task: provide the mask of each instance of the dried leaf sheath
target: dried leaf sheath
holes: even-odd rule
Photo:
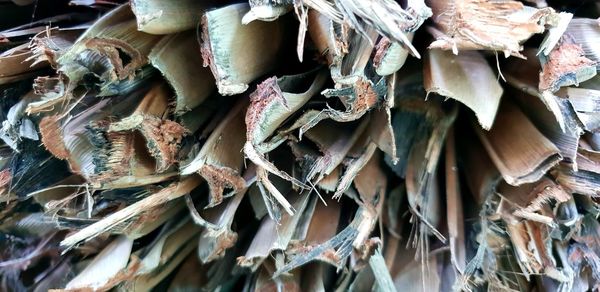
[[[547,178],[542,178],[540,181],[516,187],[503,183],[498,186],[498,191],[502,198],[508,202],[510,212],[514,216],[551,225],[553,224],[553,218],[547,213],[546,206],[553,201],[562,203],[567,201],[572,197],[561,186],[556,184]],[[511,221],[516,219],[509,218]]]
[[[176,163],[176,158],[182,139],[189,131],[176,122],[164,118],[168,113],[168,98],[169,94],[166,84],[159,84],[151,88],[134,112],[130,115],[117,122],[111,123],[108,127],[108,133],[119,133],[131,131],[138,131],[144,138],[146,142],[146,146],[150,154],[156,160],[156,171],[160,173],[165,171],[171,166]]]
[[[585,18],[576,18],[569,22],[569,24],[563,36],[566,40],[580,46],[585,56],[596,63],[600,61],[600,53],[594,44],[600,36],[600,30],[597,25],[597,21],[595,19]]]
[[[289,31],[286,19],[281,19],[271,22],[264,22],[256,21],[246,25],[242,24],[243,15],[248,12],[249,8],[247,4],[235,4],[207,12],[202,16],[202,54],[204,65],[209,67],[215,77],[219,92],[223,95],[231,95],[244,92],[248,88],[248,84],[260,76],[274,69],[277,65],[284,46],[284,38]]]
[[[208,69],[202,67],[202,58],[199,45],[196,36],[193,32],[184,32],[164,37],[154,46],[148,57],[152,65],[162,72],[165,78],[171,85],[176,92],[175,111],[178,114],[192,110],[198,106],[207,98],[213,94],[214,88],[214,80]]]
[[[269,141],[267,140],[286,119],[303,105],[320,90],[325,81],[326,73],[322,71],[314,71],[305,74],[301,74],[293,76],[285,76],[278,79],[273,77],[258,85],[257,90],[250,96],[251,102],[246,114],[245,120],[247,129],[246,136],[246,142],[244,146],[244,152],[249,159],[259,166],[281,177],[292,181],[296,181],[294,178],[280,171],[270,162],[264,158],[264,153],[269,151],[266,149],[274,147],[268,144],[279,143],[283,141]],[[297,88],[307,81],[310,82],[308,88]]]
[[[465,237],[462,196],[459,179],[459,170],[456,159],[457,154],[454,128],[451,128],[446,139],[446,150],[445,155],[446,171],[446,198],[448,231],[451,253],[451,262],[460,274],[464,271],[466,263],[466,248],[464,244]]]
[[[283,15],[291,10],[294,3],[292,0],[251,0],[253,1],[248,1],[251,8],[244,16],[242,20],[242,24],[247,24],[255,20],[272,21]]]
[[[299,220],[301,216],[294,216],[287,214],[277,223],[273,219],[266,217],[262,223],[251,244],[243,257],[238,258],[238,263],[242,266],[251,267],[254,269],[275,250],[284,250],[288,245],[293,235]],[[307,205],[317,203],[314,199],[309,204],[307,196],[301,196],[295,195],[296,202],[292,203],[296,211],[303,212]],[[275,229],[275,225],[279,225],[279,227]]]
[[[556,146],[540,133],[521,111],[510,101],[504,101],[501,113],[498,117],[497,123],[504,126],[494,128],[488,132],[478,131],[479,136],[488,153],[505,180],[510,184],[515,186],[536,181],[542,177],[549,169],[555,165],[562,159]]]
[[[121,236],[105,248],[94,259],[78,276],[73,279],[66,285],[66,289],[80,289],[85,288],[100,289],[104,289],[111,286],[111,282],[117,280],[118,274],[126,268],[133,244],[133,240],[129,239],[125,236]],[[113,258],[120,261],[113,260]]]
[[[50,151],[59,158],[67,160],[74,171],[101,187],[112,185],[131,186],[162,181],[175,174],[166,171],[173,163],[182,137],[187,131],[177,123],[161,119],[167,109],[167,89],[165,84],[158,84],[140,98],[140,94],[134,94],[123,100],[104,100],[77,115],[72,119],[62,118],[58,115],[45,117],[41,128],[42,140]],[[122,116],[123,120],[111,123],[112,116],[107,116],[109,107],[116,116]],[[131,116],[123,116],[130,108],[133,104],[139,104]],[[140,132],[141,136],[137,136],[134,131]],[[160,175],[155,174],[162,171]]]
[[[118,224],[123,222],[128,219],[133,217],[148,209],[159,205],[182,196],[188,193],[200,184],[200,179],[192,176],[185,179],[179,182],[174,183],[156,193],[149,196],[131,205],[108,216],[102,220],[95,223],[64,239],[60,244],[66,248],[70,248],[82,241],[90,239],[102,233]]]
[[[247,98],[239,101],[219,124],[205,142],[200,151],[190,163],[182,168],[181,173],[187,175],[196,172],[200,174],[208,183],[211,195],[208,207],[220,204],[223,199],[226,188],[231,188],[235,193],[240,191],[244,188],[245,183],[241,176],[243,164],[243,149],[245,141],[245,133],[244,113],[248,105]]]
[[[376,47],[376,51],[375,55],[373,59],[374,65],[376,69],[377,74],[384,76],[389,75],[399,70],[404,64],[408,56],[409,51],[403,47],[400,43],[392,42],[386,38],[382,38],[378,43]],[[409,34],[407,37],[408,40],[412,40],[414,34]]]
[[[574,162],[582,129],[576,118],[569,109],[568,100],[560,99],[546,100],[543,95],[539,92],[538,87],[541,68],[538,58],[534,57],[534,53],[531,49],[524,52],[528,58],[527,60],[515,59],[508,63],[504,72],[508,82],[515,89],[506,95],[514,96],[517,103],[539,130],[561,150],[561,154],[566,162]],[[549,101],[554,102],[555,107],[549,105]],[[553,111],[547,111],[548,107]]]
[[[110,67],[101,77],[109,81],[121,80],[132,77],[136,69],[138,69],[147,62],[147,56],[151,49],[160,38],[139,32],[135,28],[135,21],[130,9],[126,6],[121,6],[105,16],[93,26],[84,33],[69,50],[58,60],[59,66],[59,70],[65,72],[70,79],[70,82],[76,82],[80,81],[81,76],[74,75],[70,75],[71,71],[76,69],[69,66],[76,66],[72,63],[81,53],[83,58],[87,57],[89,62],[92,60],[97,61],[108,62]],[[100,55],[100,60],[93,60],[97,57],[93,55],[87,55],[86,48]],[[123,59],[119,54],[119,50],[127,56],[129,60]],[[92,67],[93,63],[84,64]]]
[[[132,12],[135,14],[137,22],[137,30],[152,34],[171,34],[195,28],[199,21],[204,10],[210,9],[220,3],[217,1],[206,1],[184,0],[165,1],[157,0],[132,0],[130,3]]]
[[[85,78],[91,75],[98,79],[97,85],[103,94],[113,94],[111,86],[122,81],[133,79],[137,70],[147,63],[147,55],[160,38],[137,31],[134,18],[128,6],[123,5],[104,16],[84,33],[79,38],[75,43],[57,59],[57,71],[62,73],[56,80],[50,79],[44,83],[51,81],[58,84],[52,86],[55,90],[48,92],[40,92],[43,96],[41,101],[37,105],[35,112],[46,110],[60,102],[69,102],[74,96],[73,91],[85,82]]]
[[[483,57],[477,52],[463,52],[456,57],[453,53],[435,49],[429,50],[429,52],[424,70],[424,80],[425,88],[428,93],[434,93],[457,100],[466,105],[474,111],[481,126],[485,129],[490,129],[493,125],[503,91],[495,75]]]

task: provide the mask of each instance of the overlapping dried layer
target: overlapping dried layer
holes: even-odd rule
[[[430,10],[423,1],[356,0],[250,1],[246,3],[138,0],[122,5],[108,1],[71,1],[85,7],[59,6],[40,13],[56,13],[44,19],[0,26],[0,140],[0,290],[199,290],[340,290],[503,290],[583,291],[600,288],[598,275],[600,160],[600,87],[594,43],[600,31],[596,20],[575,17],[535,0],[535,8],[516,1],[429,1]],[[0,1],[0,15],[9,10],[17,18],[30,14],[20,11],[46,5],[48,0],[31,3]],[[106,14],[88,24],[80,24],[94,16],[60,15],[60,9],[85,9]],[[544,40],[529,39],[532,35],[547,32]],[[431,15],[428,30],[418,29]],[[508,59],[498,59],[495,52],[504,52]],[[43,27],[51,22],[61,27]]]

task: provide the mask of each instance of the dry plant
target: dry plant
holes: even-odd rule
[[[153,0],[0,0],[0,291],[286,291],[584,291],[600,289],[600,77],[597,73],[600,60],[600,6],[592,1],[494,0],[253,0],[245,1]]]

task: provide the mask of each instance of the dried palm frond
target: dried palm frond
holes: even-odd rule
[[[90,290],[139,291],[351,291],[456,290],[583,291],[600,289],[600,82],[597,49],[599,6],[592,2],[487,0],[450,1],[334,0],[251,0],[246,3],[180,0],[82,1],[58,0],[0,1],[0,291]]]

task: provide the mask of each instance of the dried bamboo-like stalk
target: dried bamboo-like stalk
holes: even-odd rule
[[[598,184],[596,178],[600,172],[597,165],[598,156],[586,151],[581,151],[588,155],[582,155],[582,153],[578,153],[576,162],[578,166],[577,172],[573,168],[566,165],[561,165],[552,171],[554,176],[559,183],[569,190],[574,192],[591,196],[596,196],[599,194],[598,189]]]
[[[539,242],[545,237],[540,227],[534,223],[524,222],[525,223],[513,224],[515,225],[510,224],[507,226],[508,232],[512,241],[515,245],[516,258],[520,264],[520,268],[526,277],[530,277],[530,274],[550,268],[552,268],[547,266],[552,263],[552,259],[548,257],[548,252],[543,242]],[[530,242],[533,243],[531,247],[526,247]]]
[[[560,151],[565,162],[574,163],[576,160],[577,151],[581,135],[583,130],[577,120],[576,114],[570,110],[562,111],[566,117],[563,130],[552,114],[547,110],[545,105],[538,99],[532,96],[522,93],[516,93],[517,101],[520,106],[530,119],[543,135],[549,139]],[[563,107],[567,108],[568,104]]]
[[[599,30],[595,19],[583,18],[577,18],[570,21],[565,32],[564,37],[566,40],[580,46],[583,54],[597,64],[600,60],[600,55],[596,46],[593,45],[600,36],[600,30]]]
[[[299,225],[286,251],[291,257],[303,255],[322,244],[331,238],[335,236],[340,223],[340,206],[332,200],[328,200],[328,204],[314,204],[313,208],[308,208],[305,212],[307,218],[310,217],[310,221],[299,223],[305,225]],[[334,248],[323,249],[319,254],[314,255],[314,259],[327,262],[334,265],[338,264],[339,260],[335,254]]]
[[[59,70],[64,72],[71,79],[70,82],[76,82],[80,80],[82,72],[79,72],[67,66],[73,66],[72,62],[81,54],[85,54],[80,57],[88,58],[84,64],[90,66],[99,61],[109,62],[111,66],[101,77],[107,78],[104,80],[112,80],[116,79],[121,80],[129,78],[133,75],[135,70],[139,68],[147,62],[147,56],[151,49],[160,38],[137,31],[132,13],[128,6],[123,5],[106,15],[87,30],[67,52],[58,60],[59,66]],[[101,60],[96,60],[97,56],[85,56],[86,49],[95,50],[100,56]],[[118,55],[120,49],[125,56]],[[77,72],[77,75],[71,75],[70,72]]]
[[[112,109],[113,113],[126,112],[131,105],[126,102],[133,102],[137,99],[135,95],[119,104],[107,102],[100,102],[90,109],[79,114],[74,119],[65,119],[57,115],[45,117],[41,125],[42,139],[48,150],[58,157],[68,161],[72,169],[100,186],[119,185],[131,186],[162,181],[174,175],[166,171],[171,164],[182,136],[186,131],[178,123],[161,119],[167,107],[165,84],[156,86],[145,95],[132,115],[124,117],[122,121],[111,124],[104,113],[95,111],[108,108]],[[147,142],[148,150],[144,146],[143,141],[129,130],[138,130]],[[158,172],[166,172],[159,175],[154,175]],[[61,132],[61,124],[65,130]],[[155,158],[156,162],[151,158],[148,154]],[[141,179],[136,184],[135,179]]]
[[[600,125],[598,123],[598,95],[599,91],[594,89],[578,88],[569,87],[564,90],[564,94],[568,97],[568,101],[572,106],[579,121],[583,124],[583,128],[588,131],[596,131]]]
[[[335,123],[326,121],[319,124],[310,130],[305,134],[307,138],[314,142],[318,147],[322,153],[314,162],[306,176],[306,181],[311,181],[318,182],[328,175],[339,165],[362,134],[366,127],[366,121],[359,125],[358,128],[346,131]],[[340,178],[340,185],[349,184],[348,178]],[[329,134],[335,128],[337,128],[338,134],[334,136]],[[356,176],[356,169],[352,174]],[[342,192],[342,189],[338,189],[337,192]],[[339,197],[339,194],[334,197]]]
[[[354,183],[360,198],[360,207],[356,212],[353,221],[336,235],[327,241],[314,247],[307,252],[297,255],[288,263],[276,272],[275,276],[282,274],[325,255],[325,253],[332,249],[337,249],[333,257],[327,256],[330,260],[334,261],[339,265],[351,254],[353,250],[357,251],[359,257],[363,257],[371,251],[373,242],[368,238],[368,234],[372,231],[375,226],[376,219],[381,211],[383,201],[380,196],[383,190],[386,188],[387,182],[377,164],[377,159],[371,159],[362,171],[362,175],[357,176],[358,180]],[[378,178],[376,180],[370,179],[374,177]]]
[[[82,29],[77,28],[75,29],[48,29],[35,35],[32,39],[29,45],[33,55],[27,59],[33,60],[33,64],[46,63],[46,62],[53,67],[57,67],[57,61],[74,43],[82,32]]]
[[[326,58],[327,63],[329,64],[333,63],[335,57],[342,54],[340,46],[344,44],[342,43],[336,44],[334,34],[333,21],[323,14],[316,11],[317,10],[309,9],[307,17],[307,30],[311,39],[315,44],[316,49],[319,55]]]

